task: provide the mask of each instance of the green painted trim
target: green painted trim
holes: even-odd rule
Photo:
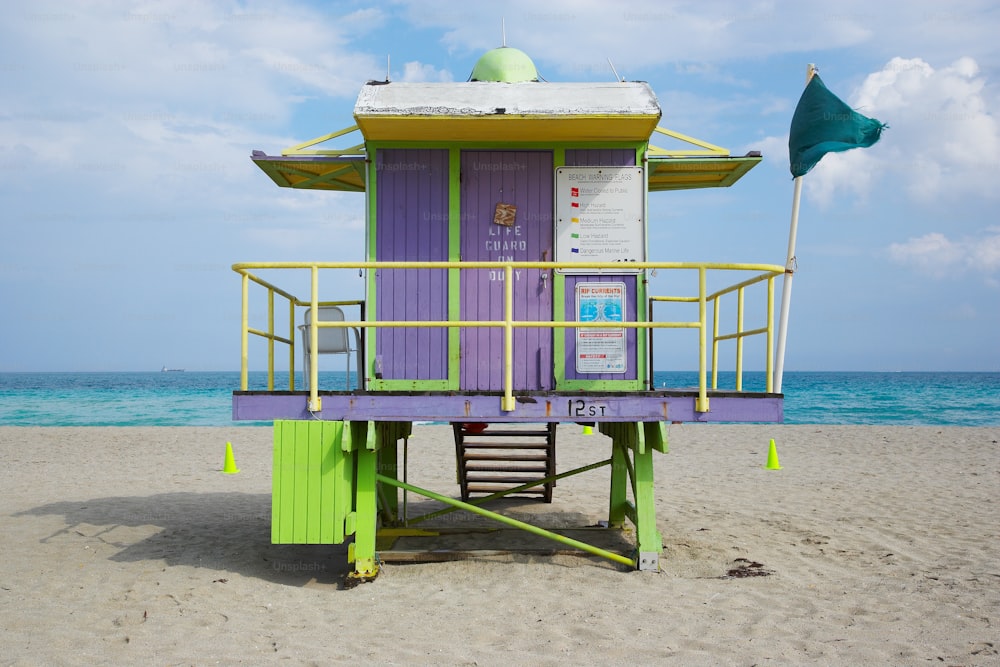
[[[449,261],[461,261],[461,152],[459,148],[451,147],[449,151]],[[460,389],[461,367],[461,331],[455,327],[450,327],[448,331],[448,389],[456,391]],[[461,316],[461,271],[457,269],[448,269],[448,316],[451,321],[459,320]]]
[[[566,339],[569,329],[552,329],[553,341],[552,347],[553,369],[556,389],[560,390],[565,386],[566,380],[565,358],[566,354]],[[550,274],[553,292],[553,312],[552,321],[557,322],[565,322],[565,275],[552,270]]]
[[[554,382],[557,390],[562,388],[566,380],[565,363],[567,329],[552,329],[552,353]],[[552,321],[557,322],[565,321],[565,274],[550,269],[549,274],[549,282],[552,287]],[[561,145],[553,149],[553,171],[565,165],[567,148]],[[555,229],[555,203],[556,193],[553,191],[553,234]],[[553,238],[553,253],[557,239]],[[555,178],[552,186],[555,190]]]
[[[452,388],[450,379],[422,380],[392,379],[371,379],[369,385],[369,390],[374,391],[445,391],[453,389]]]
[[[558,389],[563,390],[606,391],[637,391],[643,389],[643,380],[639,379],[635,380],[606,380],[570,379],[564,381],[563,385]]]
[[[377,175],[375,153],[371,147],[366,146],[368,153],[372,158],[367,161],[368,178],[367,183],[367,210],[368,214],[367,225],[368,240],[366,261],[375,261],[376,256],[377,202]],[[369,378],[369,389],[373,388],[376,350],[375,339],[375,330],[365,326],[364,332],[365,340],[365,362],[366,370],[365,377]],[[375,270],[368,269],[366,273],[367,286],[366,317],[367,321],[376,321],[375,314],[377,310],[376,287],[376,279]]]

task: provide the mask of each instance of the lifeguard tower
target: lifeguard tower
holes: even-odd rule
[[[668,422],[781,422],[783,397],[771,388],[774,280],[786,267],[767,264],[681,263],[648,256],[646,203],[649,192],[731,186],[761,160],[759,153],[733,157],[725,149],[658,127],[662,109],[644,82],[562,83],[541,81],[530,57],[515,48],[502,47],[483,54],[466,83],[367,82],[354,107],[355,125],[285,150],[277,157],[254,151],[252,160],[280,187],[362,193],[366,214],[366,257],[356,262],[268,262],[235,264],[243,285],[242,386],[233,396],[234,420],[274,420],[272,542],[287,544],[338,544],[354,537],[348,551],[359,579],[377,575],[376,534],[419,521],[400,512],[399,489],[525,529],[640,570],[656,570],[662,546],[653,503],[653,451],[666,452]],[[488,500],[528,492],[550,500],[556,479],[610,465],[608,526],[635,525],[635,551],[611,552],[490,511]],[[460,493],[437,493],[402,482],[399,446],[412,432],[414,422],[453,424]],[[676,388],[652,386],[653,335],[665,329],[690,329],[698,386]],[[296,388],[295,368],[302,349],[322,350],[324,334],[333,331],[349,342],[357,331],[358,379],[353,386],[321,386],[316,353],[308,356],[305,389]],[[608,438],[608,459],[580,469],[559,472],[555,465],[557,423],[595,427]],[[748,392],[742,386],[743,343],[752,336],[765,351],[767,386]],[[248,388],[249,339],[266,339],[268,371],[267,389]],[[691,291],[660,297],[647,292],[651,273],[688,275]],[[719,342],[736,347],[736,386],[718,387]],[[744,291],[763,291],[758,326],[744,328]],[[289,387],[275,388],[275,345],[288,347]],[[365,299],[345,300],[336,292],[345,276],[364,277]],[[250,285],[267,299],[267,325],[249,321]],[[362,142],[344,149],[322,147],[360,132]],[[667,150],[651,143],[654,136],[681,147]],[[719,314],[724,299],[733,316]],[[301,294],[287,285],[306,285]]]

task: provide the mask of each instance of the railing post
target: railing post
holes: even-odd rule
[[[718,388],[718,364],[719,330],[719,326],[721,303],[721,295],[715,295],[713,299],[713,319],[712,342],[712,358],[711,369],[712,375],[711,386],[714,391]]]
[[[319,412],[322,408],[321,400],[318,394],[318,348],[319,328],[318,305],[318,266],[312,264],[311,269],[310,321],[310,368],[308,369],[310,381],[309,387],[310,391],[307,408],[311,412]]]
[[[504,370],[504,395],[501,402],[501,410],[507,412],[513,411],[516,407],[512,392],[513,376],[513,356],[512,352],[513,342],[513,327],[512,323],[513,313],[513,288],[512,284],[513,274],[512,264],[508,263],[504,266]]]
[[[268,289],[268,391],[274,391],[274,290],[271,288]]]
[[[766,346],[766,384],[765,391],[772,394],[773,388],[773,373],[774,359],[773,336],[774,298],[774,277],[772,276],[767,279],[767,323]]]
[[[699,269],[699,311],[700,333],[699,358],[699,394],[696,400],[695,411],[704,413],[709,411],[709,400],[707,396],[706,377],[707,334],[706,311],[706,295],[707,289],[706,268],[702,265]]]
[[[648,375],[647,384],[647,390],[655,389],[653,344],[654,340],[654,329],[650,327],[647,331],[648,353],[648,362],[647,371]],[[653,299],[648,296],[648,314],[647,321],[653,323]]]
[[[742,391],[743,346],[744,316],[744,287],[740,287],[737,292],[737,327],[736,350],[736,391]]]
[[[241,377],[240,384],[242,392],[248,390],[248,345],[249,335],[248,331],[249,327],[248,318],[248,294],[249,278],[246,273],[242,273],[242,295],[241,318]]]
[[[293,300],[289,299],[289,335],[288,337],[291,342],[289,345],[289,391],[295,391],[295,304]]]

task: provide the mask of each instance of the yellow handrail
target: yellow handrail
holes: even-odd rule
[[[268,339],[268,388],[273,389],[273,345],[275,341],[290,345],[290,388],[294,391],[294,307],[307,306],[312,310],[311,349],[318,349],[318,327],[345,328],[409,328],[500,327],[504,332],[504,359],[502,411],[513,411],[516,405],[513,395],[513,329],[518,328],[607,328],[608,322],[552,321],[515,321],[513,317],[513,269],[634,270],[697,270],[699,278],[698,296],[649,297],[649,322],[614,322],[615,327],[650,330],[664,328],[695,328],[699,330],[699,392],[695,408],[701,413],[709,410],[707,391],[707,304],[712,301],[714,310],[713,352],[712,357],[713,389],[717,388],[717,345],[720,340],[737,339],[737,391],[742,387],[742,342],[744,337],[767,333],[767,392],[772,391],[773,279],[786,271],[784,266],[765,264],[666,262],[631,262],[626,265],[616,262],[443,261],[431,262],[409,261],[364,261],[360,262],[267,262],[234,264],[231,268],[242,276],[243,291],[242,318],[241,390],[248,389],[248,335],[252,333]],[[382,269],[491,269],[504,271],[504,320],[454,321],[366,321],[363,301],[319,301],[319,271],[323,269]],[[252,274],[250,270],[308,270],[310,274],[310,298],[304,301]],[[743,294],[745,288],[765,280],[768,284],[767,326],[751,330],[743,330]],[[699,303],[699,316],[696,322],[652,322],[652,303],[658,301]],[[250,328],[248,321],[248,286],[250,279],[268,290],[268,328],[266,332]],[[718,333],[719,298],[734,291],[738,293],[737,332],[722,335]],[[707,271],[757,271],[759,275],[709,294],[707,288]],[[320,305],[360,305],[363,313],[359,321],[321,322],[317,315]],[[274,334],[273,300],[275,293],[287,299],[290,307],[289,336],[285,338]],[[321,399],[318,394],[318,355],[310,355],[308,410],[315,412],[321,410]]]
[[[783,272],[777,271],[769,271],[707,295],[704,300],[713,302],[712,365],[711,363],[712,390],[718,389],[718,342],[729,340],[736,340],[736,391],[742,391],[743,359],[743,342],[745,338],[762,334],[766,335],[766,369],[766,384],[765,391],[769,393],[773,392],[773,323],[774,301],[774,279]],[[767,310],[765,326],[748,330],[744,329],[744,297],[746,288],[763,281],[767,281]],[[737,294],[737,305],[736,332],[720,334],[719,330],[721,297],[734,292]],[[700,297],[664,296],[649,296],[649,320],[653,319],[652,304],[658,302],[689,303],[700,302]],[[677,324],[693,328],[702,328],[703,321]]]

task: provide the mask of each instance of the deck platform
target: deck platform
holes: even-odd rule
[[[516,410],[506,412],[501,409],[502,392],[370,392],[320,391],[321,409],[315,412],[308,411],[309,391],[234,391],[233,396],[233,420],[266,420],[396,421],[403,422],[425,421],[458,422],[466,421],[535,423],[544,422],[754,422],[779,423],[783,421],[783,394],[761,392],[709,391],[710,410],[704,413],[694,410],[699,392],[695,389],[634,392],[520,392],[515,396]]]

